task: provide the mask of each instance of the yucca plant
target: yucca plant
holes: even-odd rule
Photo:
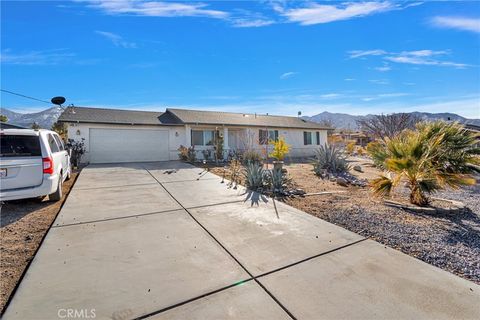
[[[265,173],[266,173],[261,164],[255,163],[248,163],[245,168],[245,182],[248,188],[252,190],[256,190],[264,186]]]
[[[373,160],[388,173],[372,181],[371,186],[376,195],[389,195],[401,182],[405,182],[410,190],[410,202],[415,205],[424,206],[429,204],[428,194],[446,187],[457,188],[466,185],[476,184],[472,173],[479,170],[474,166],[480,164],[479,155],[480,149],[475,147],[476,136],[466,130],[460,125],[456,123],[439,122],[418,124],[417,130],[407,130],[391,139],[386,138],[385,143],[369,150]]]
[[[325,144],[318,149],[316,153],[315,162],[313,163],[314,169],[315,174],[320,175],[325,171],[335,174],[341,173],[348,172],[350,168],[346,160],[346,158],[339,149],[332,145]]]

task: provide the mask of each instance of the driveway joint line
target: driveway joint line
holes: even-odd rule
[[[178,183],[189,182],[204,181],[217,180],[220,178],[216,177],[211,177],[213,178],[196,179],[190,180],[186,180],[170,181],[166,181],[160,182],[164,184]]]
[[[211,204],[202,205],[185,208],[188,209],[197,209],[210,207],[222,205],[237,203],[242,202],[242,203],[246,201],[243,200],[234,200],[232,201],[222,202]]]
[[[339,247],[334,248],[330,250],[314,255],[303,259],[289,264],[272,270],[258,275],[254,277],[255,279],[267,276],[269,275],[297,265],[314,259],[343,249],[360,243],[369,239],[370,238],[363,238]]]
[[[96,220],[86,221],[75,223],[71,223],[62,225],[52,226],[52,228],[57,228],[73,226],[88,224],[95,223],[108,222],[108,221],[125,219],[145,216],[163,213],[178,211],[182,210],[182,208],[175,208],[177,209],[172,209],[152,212],[126,216],[109,218]]]
[[[200,295],[177,303],[166,307],[156,311],[140,316],[133,319],[145,319],[150,317],[167,311],[195,301],[215,294],[229,289],[234,287],[251,281],[255,279],[251,277],[249,278],[248,278],[220,288]]]
[[[255,277],[224,245],[205,227],[192,215],[190,211],[181,204],[167,189],[160,181],[154,177],[148,169],[144,168],[165,190],[187,213],[215,242],[236,262],[272,299],[282,308],[284,312],[286,312],[291,319],[296,320],[298,319],[277,299],[259,280],[258,281]]]

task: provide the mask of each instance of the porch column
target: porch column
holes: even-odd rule
[[[189,125],[185,125],[185,135],[186,133],[185,141],[185,145],[187,148],[191,146],[192,145],[191,138],[191,127]]]
[[[224,155],[228,155],[229,146],[228,141],[228,129],[229,128],[225,127],[223,129],[223,145]]]

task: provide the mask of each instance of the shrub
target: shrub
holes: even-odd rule
[[[379,177],[371,182],[371,189],[378,195],[389,195],[399,184],[404,182],[410,190],[410,202],[417,205],[424,206],[430,203],[427,194],[446,187],[457,188],[461,186],[475,183],[472,173],[480,171],[475,166],[480,164],[479,155],[480,149],[475,147],[476,136],[466,131],[460,124],[441,122],[417,124],[417,130],[407,130],[391,139],[385,138],[385,144],[372,150],[372,156],[375,162],[380,164],[387,171],[388,175]]]
[[[178,148],[179,153],[178,155],[180,160],[193,163],[196,159],[196,155],[195,151],[194,146],[192,146],[188,148],[182,145]]]
[[[352,154],[355,150],[355,144],[356,146],[355,142],[350,142],[346,145],[345,149],[348,154]]]
[[[269,144],[273,145],[273,149],[269,156],[277,160],[278,161],[283,161],[286,154],[288,154],[290,147],[285,141],[285,139],[281,137],[275,141],[271,140]]]
[[[258,190],[258,189],[263,187],[265,178],[265,170],[264,170],[262,165],[258,163],[253,163],[253,162],[247,164],[245,170],[245,182],[247,187],[252,190]]]
[[[357,148],[357,151],[356,151],[358,155],[363,156],[365,153],[365,149],[362,147]]]
[[[85,142],[84,144],[85,139],[83,137],[80,142],[73,139],[68,139],[66,146],[67,148],[71,150],[70,159],[71,163],[74,167],[78,168],[82,156],[86,151]]]
[[[324,145],[319,148],[316,153],[315,162],[313,163],[315,175],[320,175],[325,172],[336,174],[350,171],[349,170],[349,166],[344,155],[334,146],[328,145]]]
[[[262,159],[262,157],[260,153],[252,149],[245,151],[242,156],[243,164],[246,165],[252,163],[257,164],[261,163]]]

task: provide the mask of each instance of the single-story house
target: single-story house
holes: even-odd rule
[[[301,118],[260,114],[205,111],[167,108],[165,112],[154,112],[81,107],[67,107],[57,121],[68,124],[68,138],[79,141],[83,139],[87,150],[81,162],[97,163],[130,162],[178,160],[178,150],[180,146],[195,146],[198,158],[202,158],[202,151],[213,149],[216,137],[222,137],[224,154],[228,155],[232,150],[239,151],[254,149],[264,153],[268,144],[268,140],[283,137],[291,147],[289,157],[306,157],[313,156],[318,146],[327,143],[327,128]]]

